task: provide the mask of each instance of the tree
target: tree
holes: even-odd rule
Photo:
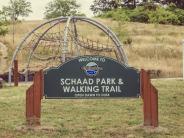
[[[178,8],[184,9],[184,1],[182,0],[165,0],[167,4],[171,4],[171,3],[175,4]]]
[[[125,7],[131,9],[133,9],[137,7],[138,6],[152,5],[153,6],[163,5],[163,6],[172,4],[172,3],[176,5],[177,9],[178,8],[184,9],[184,0],[94,0],[93,3],[90,8],[93,12],[95,14],[103,13],[108,11],[112,11],[111,10]]]
[[[166,5],[175,4],[177,8],[179,8],[184,9],[184,0],[154,0],[150,1],[146,0],[146,2],[155,2],[159,3],[163,5],[166,4]]]
[[[27,0],[10,0],[9,5],[7,6],[3,6],[3,10],[4,14],[10,18],[11,19],[18,20],[19,17],[25,17],[30,16],[28,15],[32,12],[31,7],[31,3],[26,1]]]
[[[78,4],[77,4],[76,0],[54,0],[51,2],[49,2],[45,8],[46,9],[45,13],[45,17],[48,19],[50,18],[54,18],[62,16],[68,16],[81,14],[78,12],[78,8],[81,6]]]
[[[93,12],[94,14],[98,14],[102,12],[106,12],[117,8],[120,7],[121,3],[121,0],[94,0],[92,6],[91,4],[90,8]]]
[[[136,4],[139,2],[135,0],[94,0],[93,3],[90,8],[93,12],[94,14],[98,14],[104,12],[110,11],[111,10],[120,8],[124,7],[131,8],[136,8]]]

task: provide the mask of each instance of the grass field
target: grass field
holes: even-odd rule
[[[141,99],[115,99],[107,100],[103,99],[97,100],[43,100],[42,103],[42,119],[41,117],[42,126],[47,128],[52,127],[52,130],[48,129],[33,131],[24,130],[18,129],[25,124],[25,92],[28,86],[12,87],[7,87],[0,90],[0,138],[36,138],[40,137],[45,138],[84,138],[111,138],[109,137],[118,138],[183,138],[184,136],[184,93],[184,85],[183,81],[179,80],[154,80],[153,83],[159,91],[159,116],[160,126],[157,130],[153,131],[139,127],[143,123],[142,108],[142,103]]]

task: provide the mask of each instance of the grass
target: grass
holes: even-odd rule
[[[184,120],[183,116],[184,112],[184,92],[184,85],[183,81],[179,80],[154,80],[153,83],[159,91],[159,116],[160,126],[159,131],[147,131],[140,127],[135,127],[143,123],[142,108],[142,103],[141,99],[118,99],[104,100],[106,99],[93,100],[42,100],[42,119],[41,117],[42,126],[48,126],[56,128],[52,131],[48,130],[28,131],[18,130],[17,128],[25,124],[25,92],[28,86],[12,87],[7,87],[0,90],[0,137],[13,138],[33,138],[37,137],[44,138],[50,137],[59,138],[59,137],[66,138],[72,137],[79,138],[83,137],[88,138],[92,137],[97,138],[105,137],[110,138],[110,137],[119,138],[129,137],[130,138],[180,138],[184,137]]]

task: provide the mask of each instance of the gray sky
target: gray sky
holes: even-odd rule
[[[43,19],[44,15],[45,7],[48,2],[53,1],[51,0],[26,0],[30,2],[31,2],[32,6],[32,9],[33,13],[31,13],[29,17],[28,17],[24,19],[31,20]],[[81,6],[80,10],[81,12],[86,14],[89,17],[93,16],[92,15],[92,10],[91,12],[89,8],[90,6],[93,1],[94,0],[77,0],[77,4],[78,2]],[[3,5],[7,5],[9,2],[9,0],[0,0],[0,9]]]

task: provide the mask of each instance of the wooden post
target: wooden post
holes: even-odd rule
[[[18,60],[14,60],[14,65],[13,72],[14,82],[14,86],[18,86],[19,79],[18,68]]]
[[[157,127],[158,127],[158,92],[156,88],[152,85],[151,86],[151,110],[152,108],[151,112],[152,118],[151,117],[152,121],[150,122],[152,122],[152,126]]]
[[[33,96],[34,91],[34,87],[32,84],[26,92],[26,120],[28,125],[31,125],[32,123],[32,119],[30,119],[34,116],[33,112],[34,113],[33,109],[34,109],[33,105],[34,99],[33,101],[34,97],[33,99],[34,94]]]
[[[41,69],[40,71],[36,72],[34,76],[33,85],[32,84],[28,90],[27,89],[26,96],[26,117],[27,125],[32,126],[36,126],[40,125],[41,109],[41,100],[43,96],[43,72]]]
[[[143,100],[143,104],[144,120],[144,126],[147,126],[158,127],[158,92],[156,88],[151,84],[149,75],[146,71],[142,69],[141,72],[141,96]],[[41,69],[40,71],[35,73],[33,85],[31,85],[29,89],[26,92],[26,117],[27,125],[32,126],[36,126],[40,125],[41,109],[41,100],[43,97],[43,72]]]
[[[141,96],[143,100],[143,104],[144,120],[144,126],[149,126],[158,127],[158,92],[157,90],[151,83],[149,74],[144,70],[142,68],[141,73]]]
[[[3,88],[3,79],[0,78],[0,89]]]

